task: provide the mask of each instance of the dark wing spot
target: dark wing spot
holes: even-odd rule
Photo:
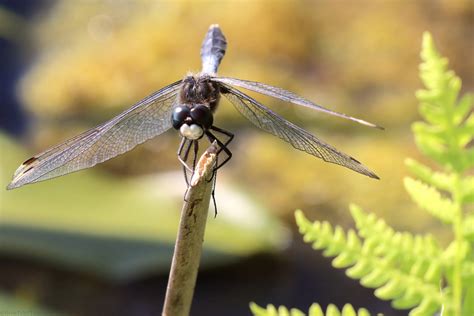
[[[361,164],[361,162],[356,159],[352,157],[350,157],[351,160],[357,163]]]
[[[23,165],[29,165],[36,161],[37,160],[39,159],[35,157],[32,157],[30,158],[24,162],[23,161]]]

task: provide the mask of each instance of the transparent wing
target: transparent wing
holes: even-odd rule
[[[161,89],[110,120],[63,143],[41,153],[25,161],[15,172],[12,182],[8,185],[7,189],[13,189],[29,183],[41,181],[91,167],[128,151],[147,140],[162,133],[171,128],[171,114],[173,106],[177,99],[176,95],[181,85],[181,80]]]
[[[235,107],[240,113],[258,127],[280,138],[289,143],[295,148],[322,159],[327,162],[334,163],[343,166],[370,177],[378,179],[380,178],[355,159],[339,151],[330,145],[325,143],[303,129],[282,118],[249,96],[227,85],[223,85],[222,93]]]
[[[336,112],[323,107],[299,96],[289,91],[276,87],[258,82],[243,80],[234,78],[222,77],[213,77],[212,81],[218,82],[239,87],[280,99],[284,101],[303,106],[319,111],[356,122],[367,126],[382,129],[384,128],[361,119],[355,118],[342,113]]]

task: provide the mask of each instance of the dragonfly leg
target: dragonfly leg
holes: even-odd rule
[[[218,212],[217,208],[217,204],[216,200],[215,195],[217,172],[218,169],[231,159],[232,155],[231,151],[226,147],[232,140],[235,136],[231,132],[224,130],[214,126],[209,129],[225,135],[229,138],[224,142],[223,142],[217,138],[214,134],[209,131],[205,133],[211,143],[215,141],[219,146],[217,153],[216,161],[215,166],[216,166],[213,171],[209,180],[207,181],[214,181],[212,185],[213,185],[211,194],[213,202],[215,213],[215,217],[217,217]],[[219,153],[223,151],[227,154],[227,156],[222,163],[218,163]]]
[[[188,159],[188,153],[189,155],[191,145],[193,145],[193,155],[192,168],[190,171],[191,175],[191,179],[194,174],[196,165],[197,157],[199,148],[199,144],[198,140],[192,140],[191,142],[190,140],[189,146],[187,149],[186,156],[184,160],[187,161]],[[188,188],[189,186],[186,169],[184,170],[185,174],[186,182],[188,184]],[[186,164],[187,169],[189,170],[191,168]]]
[[[224,135],[228,136],[228,138],[224,143],[224,147],[228,147],[226,146],[233,140],[234,136],[234,134],[226,130],[219,128],[215,126],[211,126],[210,129],[214,131],[218,132]]]
[[[216,171],[219,169],[229,161],[232,157],[232,152],[227,148],[227,144],[232,140],[233,134],[232,135],[231,133],[232,137],[224,143],[214,136],[211,132],[207,131],[205,133],[211,143],[215,141],[216,141],[220,148],[217,152],[217,156],[222,151],[226,152],[227,157],[221,163],[216,165],[215,169]]]
[[[188,166],[187,162],[192,143],[193,142],[184,137],[183,136],[177,153],[178,157],[178,159],[182,165],[183,167],[183,171],[185,179],[187,186],[189,186],[188,175],[187,173],[188,171],[192,173],[194,171]]]
[[[178,149],[177,155],[180,162],[187,170],[192,171],[192,169],[188,166],[187,161],[191,145],[192,145],[192,141],[184,137],[182,137],[182,139]]]
[[[194,152],[193,154],[194,154],[192,167],[193,171],[194,172],[196,165],[197,157],[199,148],[199,144],[198,140],[194,140],[192,141],[194,146],[193,148]]]
[[[214,169],[209,180],[210,181],[214,180],[213,184],[212,185],[212,190],[211,194],[213,202],[215,213],[214,219],[215,218],[217,217],[218,210],[217,212],[217,205],[215,195],[216,186],[217,178],[217,170],[215,167]],[[216,165],[218,165],[218,156],[216,156]]]

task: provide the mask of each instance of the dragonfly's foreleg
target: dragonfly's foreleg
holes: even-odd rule
[[[232,157],[232,153],[227,147],[227,146],[233,138],[234,135],[232,133],[213,127],[210,128],[214,130],[229,136],[229,139],[224,143],[220,140],[213,134],[209,131],[206,131],[205,133],[211,143],[215,141],[216,141],[219,146],[219,148],[217,152],[217,156],[219,153],[223,151],[225,152],[227,156],[221,163],[217,164],[215,169],[216,171],[228,162]]]
[[[217,209],[217,205],[215,197],[216,180],[217,176],[217,170],[227,163],[232,157],[232,153],[227,147],[229,143],[233,140],[234,134],[226,130],[213,126],[209,129],[224,135],[227,136],[227,140],[224,143],[220,140],[212,133],[208,129],[205,133],[211,143],[215,141],[219,145],[219,149],[217,151],[216,164],[210,179],[207,181],[214,181],[212,191],[212,196],[215,212],[215,218],[218,212]],[[218,162],[219,154],[223,151],[226,153],[227,157],[220,163]]]
[[[177,153],[178,159],[182,165],[183,167],[183,171],[186,183],[189,187],[188,175],[187,174],[188,171],[192,173],[193,169],[190,168],[187,163],[188,158],[192,143],[192,141],[184,137],[183,136]]]
[[[210,129],[217,132],[227,136],[228,138],[224,143],[224,147],[227,147],[233,139],[234,138],[234,134],[226,130],[219,128],[215,126],[211,126]],[[219,149],[218,153],[223,150],[221,149]]]
[[[193,150],[194,148],[194,153],[192,168],[193,172],[193,174],[196,166],[197,157],[199,148],[199,142],[198,140],[194,140],[192,141],[194,145]]]
[[[209,180],[207,181],[214,181],[212,185],[212,190],[211,194],[213,202],[215,213],[214,219],[215,218],[217,217],[218,210],[217,212],[217,205],[215,196],[215,192],[217,179],[217,170],[215,167],[214,169]],[[216,156],[216,165],[218,165],[218,156]]]

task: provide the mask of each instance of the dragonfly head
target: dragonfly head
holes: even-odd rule
[[[181,136],[194,140],[199,139],[203,136],[205,130],[209,129],[213,123],[213,115],[209,107],[205,105],[201,104],[197,104],[192,107],[185,105],[176,106],[173,111],[172,116],[172,124],[175,129],[180,131]]]

